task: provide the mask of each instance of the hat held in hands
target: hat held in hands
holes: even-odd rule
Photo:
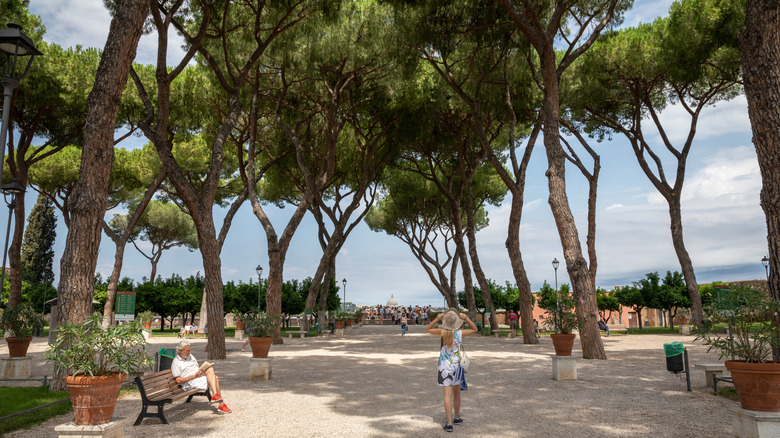
[[[453,330],[451,331],[458,330],[462,326],[463,322],[459,314],[455,308],[449,308],[446,312],[441,321],[441,325],[442,329]]]

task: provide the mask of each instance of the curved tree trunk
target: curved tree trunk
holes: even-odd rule
[[[463,230],[462,223],[459,217],[454,217],[454,224],[455,231],[454,236],[454,240],[456,244],[456,257],[458,257],[462,268],[462,273],[464,281],[464,293],[467,303],[468,315],[472,321],[477,321],[478,314],[474,295],[472,273],[463,236]],[[456,207],[460,212],[460,206]],[[453,216],[460,216],[458,214]]]
[[[70,200],[71,225],[68,230],[65,247],[61,260],[61,276],[58,289],[58,323],[83,321],[91,312],[94,284],[94,276],[101,236],[101,226],[108,202],[107,194],[111,169],[113,163],[114,129],[120,100],[142,31],[148,7],[146,2],[124,0],[119,2],[116,12],[112,20],[108,36],[97,72],[94,86],[89,95],[82,156],[79,177]],[[53,388],[62,389],[64,376],[60,373],[56,377]]]
[[[774,0],[748,0],[745,23],[740,33],[739,40],[743,71],[744,85],[755,146],[762,178],[761,205],[765,213],[768,232],[767,236],[770,266],[768,283],[770,294],[776,301],[780,301],[780,258],[780,44],[780,3]],[[773,361],[780,361],[780,349],[773,348]]]
[[[464,180],[467,208],[467,222],[466,233],[468,241],[468,250],[473,270],[479,284],[484,304],[486,309],[491,309],[489,323],[492,331],[498,329],[495,307],[493,303],[490,288],[481,266],[477,249],[476,235],[475,228],[476,228],[474,206],[473,196],[471,188],[471,177]]]
[[[512,207],[510,212],[507,238],[505,243],[509,257],[519,294],[519,314],[524,343],[527,344],[538,344],[539,340],[536,334],[533,313],[533,296],[524,266],[519,240],[519,233],[522,209],[522,200],[513,194],[512,199]]]
[[[13,210],[14,221],[13,232],[13,237],[8,252],[8,257],[10,268],[10,285],[8,305],[9,308],[21,303],[21,287],[22,283],[21,268],[21,248],[25,222],[25,210],[24,194],[17,196],[15,208]],[[27,185],[20,182],[23,187]]]
[[[568,274],[572,284],[577,314],[581,318],[580,336],[583,358],[607,359],[605,353],[596,319],[598,309],[593,285],[590,278],[590,273],[581,248],[579,236],[566,194],[565,165],[566,157],[559,140],[558,85],[552,56],[548,54],[543,61],[552,65],[544,69],[545,81],[545,101],[542,109],[544,116],[544,143],[548,159],[548,168],[547,172],[549,191],[549,203],[555,219],[563,250]]]
[[[685,247],[683,236],[681,213],[680,199],[677,194],[673,194],[668,200],[670,218],[672,239],[673,244],[677,257],[679,261],[686,284],[688,296],[691,302],[691,321],[693,325],[699,327],[702,323],[702,303],[691,259]]]

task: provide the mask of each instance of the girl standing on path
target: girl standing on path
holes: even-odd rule
[[[401,324],[402,336],[406,334],[405,333],[407,329],[407,321],[406,314],[401,314],[400,319]]]
[[[444,388],[444,406],[446,418],[446,422],[442,429],[448,432],[453,432],[453,424],[462,424],[463,422],[459,415],[461,402],[460,389],[461,379],[456,374],[460,365],[460,348],[463,338],[477,332],[477,326],[463,313],[459,314],[454,307],[437,316],[426,328],[426,332],[441,337],[441,347],[438,365],[438,385]],[[471,329],[459,330],[465,320]],[[438,322],[442,321],[441,328],[433,328]]]

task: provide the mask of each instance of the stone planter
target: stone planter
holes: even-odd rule
[[[747,410],[765,412],[780,412],[780,363],[771,362],[765,363],[749,363],[741,361],[726,360],[725,365],[731,374],[734,385],[739,397],[742,408]]]
[[[126,374],[113,373],[105,376],[92,376],[79,374],[67,376],[65,380],[68,387],[73,408],[75,425],[97,425],[110,422],[114,412],[121,385],[126,378]]]
[[[250,335],[249,339],[252,350],[253,358],[267,358],[274,337],[251,337]]]
[[[551,336],[556,354],[556,355],[561,356],[571,356],[574,340],[576,336],[575,334],[551,334]]]
[[[8,345],[9,353],[9,357],[25,357],[31,341],[33,337],[30,336],[26,337],[9,337],[5,339]]]

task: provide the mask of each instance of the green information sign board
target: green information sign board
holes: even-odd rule
[[[731,289],[726,286],[715,286],[714,289],[713,300],[717,309],[722,310],[736,310],[739,306],[738,298]]]
[[[136,296],[136,292],[122,292],[118,291],[116,294],[115,309],[115,320],[120,321],[134,321]]]

